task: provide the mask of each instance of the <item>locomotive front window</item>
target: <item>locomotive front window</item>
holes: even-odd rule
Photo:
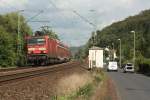
[[[29,45],[36,44],[44,44],[45,43],[45,39],[41,38],[31,38],[33,39],[29,39],[28,42]]]
[[[37,39],[37,44],[44,44],[45,43],[45,39]]]

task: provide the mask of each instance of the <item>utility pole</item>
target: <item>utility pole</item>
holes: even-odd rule
[[[121,64],[121,39],[118,39],[120,43],[120,61],[119,59],[120,63],[120,69],[122,65]]]
[[[21,51],[21,47],[22,49],[21,45],[22,47],[21,42],[20,29],[20,12],[23,12],[25,10],[19,10],[18,12],[17,10],[18,17],[18,21],[17,32],[18,30],[17,35],[17,54],[19,55]]]
[[[21,52],[22,46],[22,42],[21,39],[22,41],[20,34],[20,29],[21,25],[20,18],[20,13],[26,11],[24,10],[18,10],[17,12],[18,16],[17,29],[17,54],[19,55]],[[35,15],[27,20],[26,22],[28,22],[38,16],[42,13],[43,13],[43,10],[39,12]]]
[[[94,19],[94,15],[93,17],[94,21],[94,42],[93,46],[97,44],[97,37],[96,39],[97,31],[97,21],[95,17]],[[94,13],[92,14],[95,15],[96,15],[96,10],[92,10],[94,9],[90,10],[90,12]]]
[[[94,34],[92,31],[93,42],[93,46],[95,46],[96,42],[95,44],[96,38],[96,32],[97,26],[86,18],[78,13],[78,12],[74,10],[70,10],[84,21],[90,25],[94,28]]]
[[[20,13],[18,11],[18,24],[17,31],[18,29],[17,36],[17,53],[19,56],[20,48]]]

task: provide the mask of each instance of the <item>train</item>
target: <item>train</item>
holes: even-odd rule
[[[59,41],[58,39],[50,38],[49,35],[37,35],[33,36],[28,36],[26,37],[27,59],[27,63],[30,65],[45,65],[59,63],[68,62],[71,58],[71,53],[68,46]]]

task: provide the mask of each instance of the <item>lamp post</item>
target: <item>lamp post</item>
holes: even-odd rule
[[[112,52],[113,50],[112,54],[113,52],[112,58],[113,56],[113,62],[114,60],[114,52],[115,54],[114,49],[114,43],[112,43],[112,50],[113,48]]]
[[[118,39],[119,42],[120,40],[120,61],[119,59],[120,63],[120,68],[121,66],[121,39]]]
[[[135,44],[136,46],[135,41],[135,31],[132,31],[130,32],[134,34],[134,50],[133,61],[135,67],[135,58],[136,60],[135,55]]]

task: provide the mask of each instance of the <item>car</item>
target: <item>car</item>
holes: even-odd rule
[[[118,71],[118,66],[116,61],[110,61],[108,64],[107,71]]]
[[[123,69],[123,72],[126,73],[126,72],[130,72],[134,73],[134,65],[132,63],[129,63],[125,64],[125,65]]]

